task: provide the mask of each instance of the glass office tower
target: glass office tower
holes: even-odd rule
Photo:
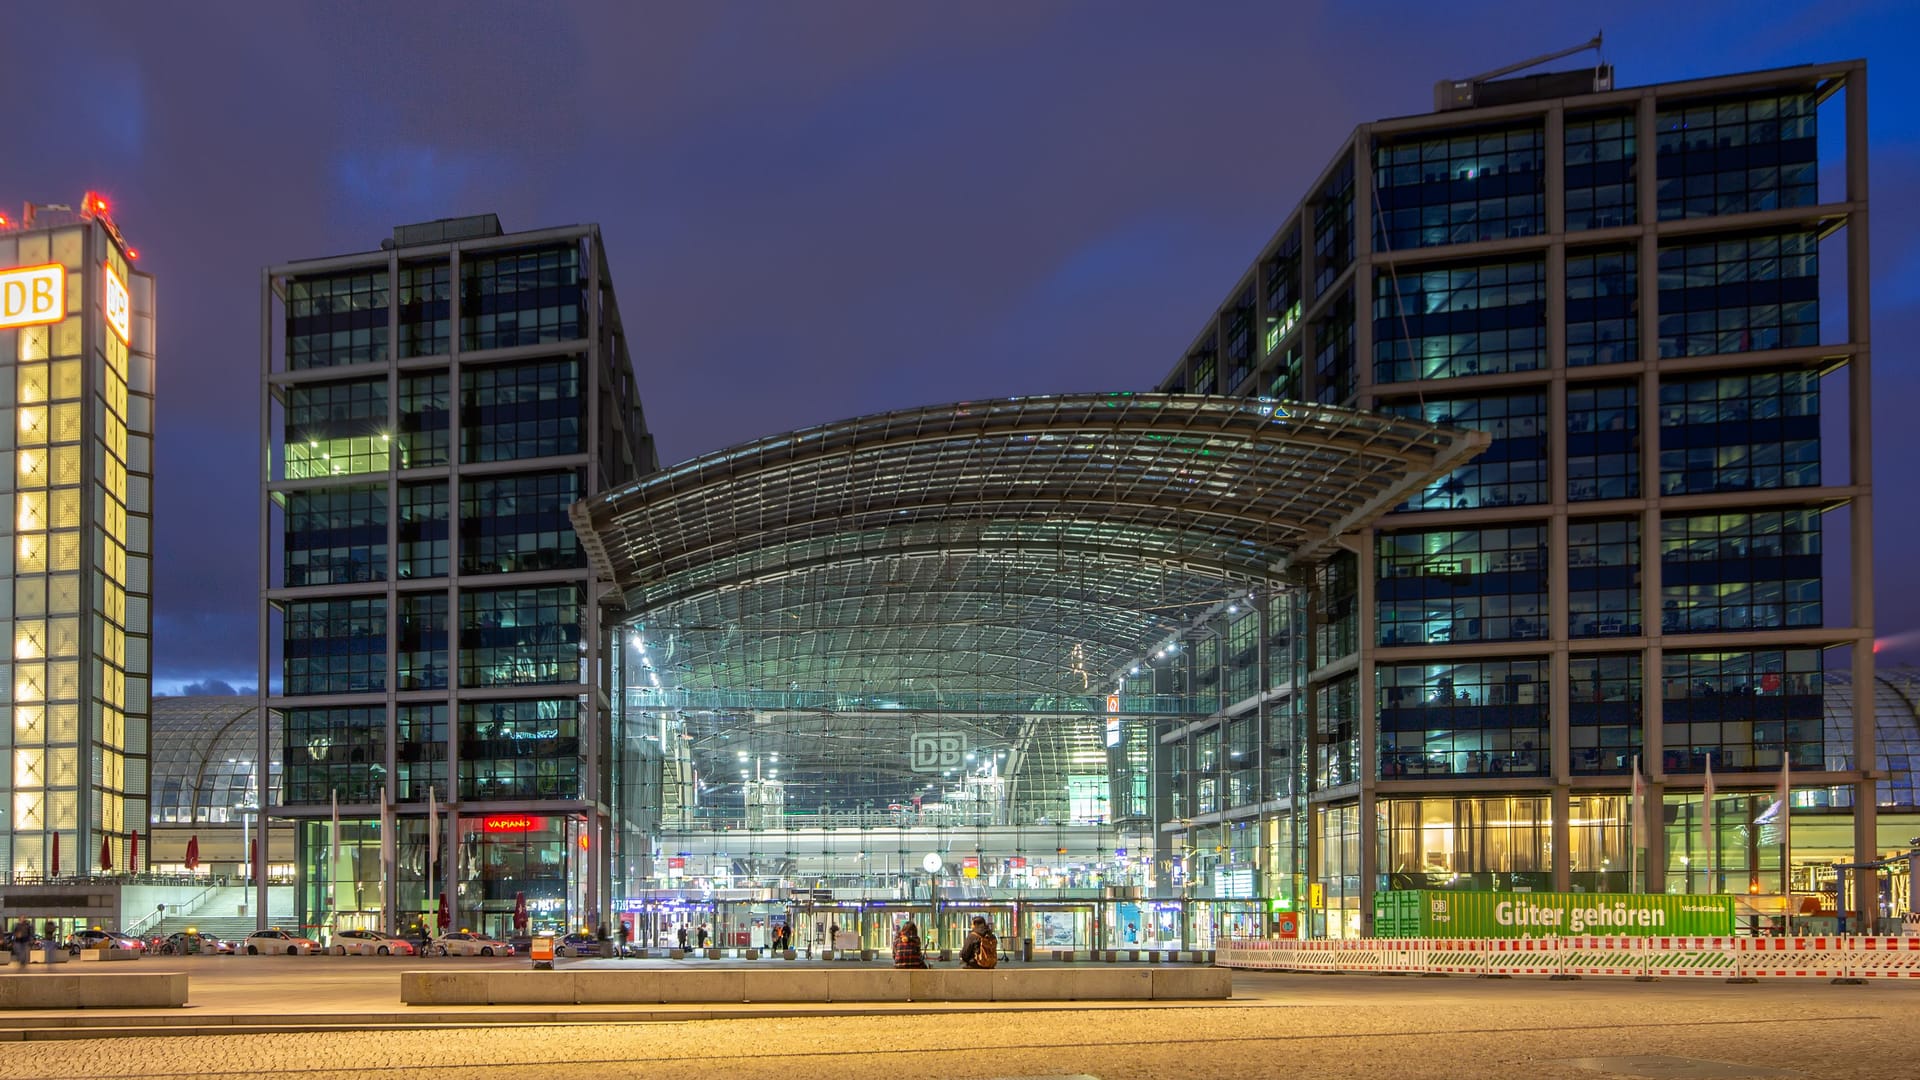
[[[284,801],[270,812],[298,821],[299,911],[309,930],[438,923],[504,933],[522,895],[536,925],[581,925],[605,918],[610,680],[601,631],[602,594],[566,516],[570,503],[655,468],[604,249],[595,225],[505,234],[493,214],[400,227],[379,251],[292,263],[265,270],[262,297],[262,686],[284,721]]]
[[[1275,607],[1220,620],[1189,654],[1199,678],[1235,682],[1231,706],[1177,735],[1172,842],[1220,868],[1251,867],[1274,904],[1309,908],[1309,933],[1363,934],[1376,890],[1394,888],[1706,891],[1740,893],[1762,915],[1834,890],[1830,862],[1866,860],[1888,847],[1876,824],[1873,709],[1865,63],[1845,62],[1615,90],[1609,74],[1566,96],[1493,95],[1502,103],[1363,124],[1353,133],[1159,387],[1167,391],[1322,401],[1478,429],[1494,437],[1490,450],[1399,506]],[[1851,808],[1852,843],[1782,850],[1769,798],[1790,761],[1796,809]],[[1848,674],[1856,695],[1845,754],[1821,711],[1826,675]],[[1697,849],[1708,762],[1716,781],[1717,851]],[[1628,820],[1630,777],[1638,760],[1655,809],[1637,831]]]
[[[137,252],[127,246],[102,196],[89,192],[76,209],[68,205],[29,205],[18,220],[0,214],[0,360],[9,370],[0,381],[0,476],[11,511],[0,556],[0,622],[12,644],[0,686],[8,766],[0,778],[7,795],[0,807],[0,861],[18,884],[136,873],[147,853],[133,850],[147,818],[154,325],[154,279],[131,268]]]

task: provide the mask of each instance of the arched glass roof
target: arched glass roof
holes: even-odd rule
[[[901,410],[783,433],[684,462],[572,508],[598,574],[621,590],[630,617],[673,641],[673,675],[680,686],[844,691],[852,687],[964,686],[985,692],[1056,687],[1080,692],[1233,591],[1282,585],[1289,567],[1319,559],[1346,534],[1485,448],[1484,434],[1326,406],[1183,395],[1107,394],[1002,399]]]
[[[1872,767],[1883,772],[1886,778],[1878,781],[1878,806],[1919,809],[1914,774],[1920,767],[1920,671],[1906,667],[1876,671],[1873,697],[1875,712],[1875,760]],[[1826,677],[1825,710],[1825,745],[1829,768],[1838,770],[1853,769],[1853,683],[1850,673],[1829,673]],[[1839,787],[1829,793],[1833,805],[1852,805],[1852,789]]]
[[[153,824],[237,823],[240,819],[234,808],[259,800],[254,768],[258,758],[256,698],[249,696],[154,697],[151,702],[150,816]],[[280,715],[272,712],[269,745],[276,757],[270,761],[269,781],[275,802],[279,799],[281,728]]]

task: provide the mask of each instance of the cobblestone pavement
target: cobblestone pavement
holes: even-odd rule
[[[965,1078],[1089,1076],[1105,1079],[1170,1077],[1489,1078],[1565,1077],[1622,1080],[1806,1078],[1860,1080],[1917,1075],[1909,1043],[1920,1017],[1920,987],[1897,985],[1760,984],[1432,980],[1248,974],[1249,1001],[1222,1005],[935,1016],[841,1016],[662,1023],[91,1040],[10,1044],[0,1051],[0,1078],[224,1078],[295,1076],[310,1080],[382,1077],[572,1080],[603,1077],[848,1078]]]

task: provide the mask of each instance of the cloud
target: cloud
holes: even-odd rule
[[[251,686],[238,688],[224,680],[215,678],[202,681],[186,683],[180,686],[179,693],[184,696],[242,696],[256,694],[256,688]]]

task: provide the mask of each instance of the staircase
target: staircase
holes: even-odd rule
[[[170,911],[150,929],[143,930],[143,936],[158,935],[162,937],[191,929],[223,939],[238,942],[256,929],[257,921],[251,907],[256,895],[251,887],[234,886],[211,890],[192,910],[178,913]],[[287,894],[283,903],[270,904],[268,925],[292,930],[294,921],[291,890],[282,890]],[[249,904],[249,913],[243,916],[235,914],[242,903]]]

